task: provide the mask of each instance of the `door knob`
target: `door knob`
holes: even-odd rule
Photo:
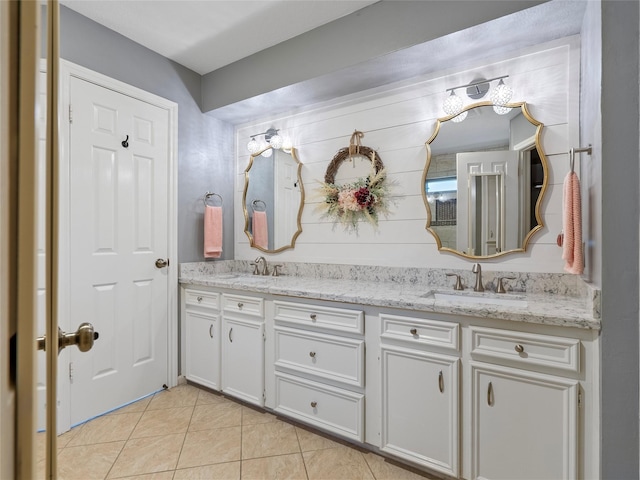
[[[160,258],[155,261],[155,266],[160,269],[161,268],[169,266],[169,260],[165,260]]]
[[[76,345],[81,352],[87,352],[92,348],[94,343],[99,337],[99,333],[94,331],[94,327],[90,323],[84,322],[78,328],[76,332],[66,333],[59,328],[58,329],[58,351],[60,351],[68,346]],[[38,337],[37,339],[38,350],[46,350],[46,336]]]

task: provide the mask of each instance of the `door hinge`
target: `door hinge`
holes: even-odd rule
[[[263,400],[264,401],[266,401],[266,390],[263,390],[263,396],[262,394]]]
[[[69,362],[69,377],[70,383],[73,383],[73,372],[74,374],[73,366],[73,362]]]
[[[263,339],[263,341],[266,341],[266,333],[264,330],[262,333]]]
[[[582,394],[580,391],[578,394],[578,407],[582,407]]]
[[[73,113],[72,106],[73,105],[69,104],[69,123],[72,124],[73,122]]]

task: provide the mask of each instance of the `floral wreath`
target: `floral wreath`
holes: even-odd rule
[[[330,163],[325,174],[325,181],[321,186],[319,190],[324,199],[318,208],[323,211],[323,216],[333,219],[334,224],[341,223],[348,230],[358,231],[358,221],[363,220],[377,228],[379,214],[388,215],[388,187],[385,182],[386,172],[381,160],[375,151],[368,147],[360,145],[360,139],[365,135],[361,132],[355,131],[351,138],[350,146],[339,150]],[[372,162],[371,173],[365,178],[360,178],[351,183],[342,185],[335,183],[335,176],[341,164],[348,159],[353,159],[354,154],[365,157]]]

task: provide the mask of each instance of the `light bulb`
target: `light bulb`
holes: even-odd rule
[[[268,158],[272,156],[273,154],[273,149],[271,148],[267,148],[267,149],[263,151],[261,155],[266,158]]]
[[[448,115],[456,115],[462,110],[463,106],[463,100],[455,94],[455,90],[452,90],[450,95],[446,98],[443,104],[443,108],[444,112]]]
[[[503,79],[500,79],[499,83],[496,87],[491,93],[491,99],[493,104],[497,106],[503,106],[507,104],[511,100],[513,93],[513,89],[509,86],[504,84]]]
[[[292,141],[289,137],[285,137],[283,140],[282,147],[281,147],[284,152],[289,153],[291,152],[293,147],[292,142]]]
[[[269,143],[273,149],[279,149],[282,147],[283,143],[283,139],[280,135],[276,134],[269,139]]]
[[[247,147],[249,153],[253,155],[260,151],[260,144],[252,137],[250,141],[248,142]]]
[[[456,123],[462,122],[467,116],[468,115],[468,111],[465,111],[452,118],[451,120]]]
[[[508,113],[513,109],[509,107],[507,107],[494,105],[493,108],[494,111],[499,115],[504,115]]]

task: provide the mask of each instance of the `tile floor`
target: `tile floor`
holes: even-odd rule
[[[164,391],[79,426],[58,437],[58,476],[59,480],[120,479],[176,480],[183,479],[328,479],[423,480],[430,477],[418,474],[388,462],[381,456],[343,444],[281,420],[274,415],[252,409],[222,396],[205,391],[190,385],[183,385]],[[40,472],[44,477],[44,460],[41,455],[38,462]],[[44,451],[44,434],[39,434],[40,450]]]

